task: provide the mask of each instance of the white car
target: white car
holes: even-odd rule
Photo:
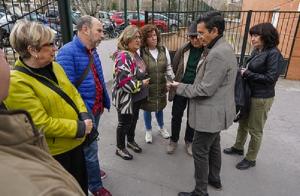
[[[12,19],[11,15],[7,15],[6,17],[6,14],[2,12],[0,12],[0,26],[4,25],[11,21],[12,21]]]

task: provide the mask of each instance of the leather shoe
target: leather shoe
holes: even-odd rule
[[[208,180],[208,184],[217,190],[222,190],[222,186],[221,181],[214,181]]]
[[[254,167],[256,165],[256,161],[250,161],[246,159],[244,159],[236,165],[236,168],[240,170],[245,170],[251,167]]]
[[[137,153],[141,153],[142,151],[142,150],[139,146],[135,141],[131,142],[127,142],[127,147],[132,149],[133,151]]]
[[[234,155],[233,154],[239,155],[243,155],[244,154],[244,150],[240,150],[233,147],[229,147],[231,148],[226,148],[222,151],[226,154]]]
[[[180,192],[179,191],[178,196],[200,196],[198,195],[193,191],[194,192]],[[208,193],[203,196],[209,196]]]

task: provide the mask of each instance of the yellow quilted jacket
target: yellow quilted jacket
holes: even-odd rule
[[[51,154],[56,155],[69,151],[80,145],[84,140],[84,138],[76,138],[78,123],[77,124],[78,116],[74,109],[63,99],[55,92],[34,78],[26,74],[16,70],[12,70],[11,73],[9,95],[4,102],[6,106],[9,110],[13,110],[20,109],[28,111],[32,117],[34,123],[37,128],[43,131]],[[80,112],[87,112],[85,105],[80,95],[76,89],[71,83],[67,77],[62,67],[57,63],[53,61],[53,71],[58,81],[58,85],[74,102]],[[20,60],[16,60],[15,66],[25,66]]]

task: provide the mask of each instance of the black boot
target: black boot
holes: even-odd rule
[[[242,150],[237,149],[233,147],[229,147],[231,148],[226,148],[222,151],[226,154],[234,155],[233,154],[239,155],[243,155],[244,153],[244,151]]]
[[[222,186],[221,181],[214,181],[208,180],[208,184],[217,190],[222,190]]]
[[[251,167],[254,167],[256,165],[256,161],[250,161],[246,159],[244,159],[236,165],[236,168],[241,170],[245,170]]]
[[[194,192],[180,192],[179,191],[178,196],[200,196],[198,195],[193,191]],[[205,194],[205,196],[210,196],[207,194],[209,193]]]

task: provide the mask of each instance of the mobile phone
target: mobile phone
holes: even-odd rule
[[[166,78],[167,81],[173,83],[174,80],[173,80],[171,76],[167,75]]]

